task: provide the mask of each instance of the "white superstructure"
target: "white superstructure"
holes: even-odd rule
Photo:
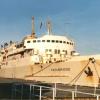
[[[59,59],[59,60],[67,58],[67,57],[72,55],[74,51],[74,42],[63,36],[51,35],[45,35],[39,38],[33,38],[35,39],[28,38],[24,40],[24,45],[25,49],[33,49],[34,54],[35,54],[39,55],[43,57],[43,59],[46,58],[50,57],[48,58],[51,59],[55,61]]]
[[[6,43],[4,47],[2,48],[1,49],[1,53],[4,55],[2,56],[4,60],[10,60],[8,59],[12,60],[12,58],[16,59],[21,57],[25,57],[23,58],[30,56],[30,55],[34,57],[32,58],[34,63],[46,63],[60,61],[66,61],[67,59],[75,54],[75,45],[74,41],[68,38],[68,37],[57,35],[53,35],[52,31],[51,30],[50,22],[48,22],[48,29],[47,27],[48,31],[48,34],[45,35],[37,38],[35,35],[34,28],[34,19],[32,16],[32,34],[25,37],[24,38],[20,43],[13,43],[11,40],[10,43]]]

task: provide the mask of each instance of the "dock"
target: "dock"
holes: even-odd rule
[[[9,83],[8,85],[6,84],[0,84],[0,90],[2,90],[4,90],[5,94],[4,98],[3,95],[2,96],[1,98],[1,95],[0,98],[8,100],[10,99],[11,100],[100,100],[100,88],[85,87],[77,86],[69,86],[65,84],[53,84],[39,83],[40,82],[36,83],[32,84],[34,83]],[[3,91],[2,92],[2,93],[0,92],[0,96],[1,94],[3,94]],[[7,96],[7,91],[9,92]],[[4,85],[5,89],[3,87]]]

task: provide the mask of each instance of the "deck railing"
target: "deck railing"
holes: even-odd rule
[[[89,93],[85,92],[78,91],[71,89],[65,89],[57,88],[55,84],[55,87],[43,86],[42,85],[30,84],[31,85],[28,84],[30,88],[29,89],[29,100],[30,100],[34,100],[31,98],[33,98],[33,96],[38,97],[38,99],[34,99],[35,100],[77,100],[78,97],[79,98],[80,98],[79,95],[83,95],[82,96],[81,98],[86,98],[84,99],[78,99],[78,100],[85,100],[86,99],[87,100],[100,100],[100,94]],[[14,91],[13,92],[15,95],[12,95],[12,100],[14,97],[17,93],[18,91],[21,95],[20,96],[20,100],[24,100],[23,97],[24,96],[23,85],[21,86],[21,90],[17,90],[16,86],[17,87],[19,85],[15,85],[15,87]],[[62,94],[62,97],[61,97],[58,95],[61,94]],[[69,97],[68,94],[66,97],[66,94],[69,93]],[[88,98],[93,98],[91,99],[87,99]],[[65,96],[63,96],[64,94]],[[61,98],[59,99],[59,98],[59,97]]]

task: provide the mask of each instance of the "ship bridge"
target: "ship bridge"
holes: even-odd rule
[[[64,58],[68,56],[71,56],[74,51],[75,44],[74,41],[71,40],[64,36],[50,35],[45,35],[39,38],[32,38],[34,39],[29,38],[25,39],[24,44],[25,49],[33,49],[35,54],[38,54],[43,56],[46,57],[50,56],[54,58],[59,58],[64,57]]]

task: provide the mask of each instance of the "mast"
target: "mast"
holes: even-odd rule
[[[47,26],[46,24],[47,27],[48,35],[51,35],[52,30],[51,25],[51,21],[49,20],[47,20]]]
[[[31,36],[34,37],[35,37],[35,33],[34,22],[34,16],[32,16],[32,31]]]

